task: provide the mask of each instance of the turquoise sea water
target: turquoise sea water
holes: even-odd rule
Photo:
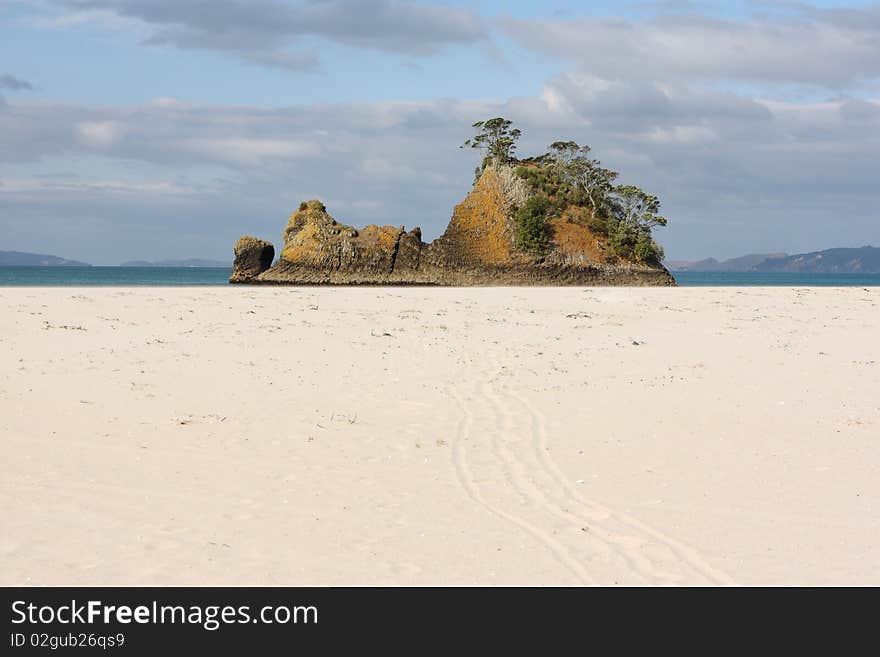
[[[227,286],[231,268],[101,267],[0,267],[0,286]],[[880,274],[793,274],[672,272],[680,286],[830,286],[857,287],[880,286]]]
[[[155,267],[26,267],[0,267],[0,286],[195,286],[206,286],[227,285],[232,268]]]
[[[683,287],[690,286],[786,286],[859,287],[880,286],[880,274],[830,274],[808,273],[735,273],[713,272],[671,272],[678,284]]]

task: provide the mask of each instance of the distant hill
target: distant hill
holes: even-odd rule
[[[755,266],[754,271],[763,272],[810,273],[880,273],[880,248],[866,246],[859,248],[838,248],[788,256],[784,258],[767,260]]]
[[[0,266],[56,266],[79,267],[90,267],[90,264],[67,259],[52,255],[38,254],[24,252],[10,251],[0,251]]]
[[[716,272],[744,272],[753,271],[756,266],[768,260],[788,257],[783,253],[776,253],[772,254],[751,254],[718,262],[715,258],[709,258],[698,261],[670,261],[666,263],[667,268],[673,271]]]
[[[710,258],[698,261],[669,261],[665,263],[669,270],[681,272],[733,272],[796,273],[880,273],[880,248],[867,246],[859,248],[838,248],[806,253],[790,255],[781,253],[769,254],[752,254],[723,261]]]
[[[181,267],[204,268],[224,268],[231,267],[231,263],[227,262],[201,259],[184,259],[182,260],[162,260],[153,262],[149,261],[137,260],[124,262],[119,266],[126,267]]]

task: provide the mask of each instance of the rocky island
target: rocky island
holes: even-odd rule
[[[337,222],[319,200],[304,201],[288,220],[278,261],[273,265],[275,250],[271,243],[249,236],[240,238],[234,247],[235,261],[230,283],[326,285],[675,285],[675,281],[662,264],[662,250],[651,235],[652,227],[667,224],[659,213],[659,200],[634,186],[614,184],[618,175],[590,157],[590,149],[572,141],[552,143],[547,154],[522,160],[513,157],[520,131],[500,117],[473,124],[479,132],[462,146],[482,150],[482,165],[476,169],[474,187],[456,208],[444,233],[430,244],[422,241],[420,228],[370,225],[359,229]]]

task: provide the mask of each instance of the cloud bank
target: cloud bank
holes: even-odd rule
[[[120,162],[145,189],[139,210],[151,210],[154,222],[167,215],[169,204],[217,218],[189,252],[219,257],[241,232],[256,231],[270,238],[279,234],[285,217],[301,200],[320,196],[343,221],[421,225],[429,238],[443,230],[453,205],[466,194],[475,162],[471,153],[457,149],[474,120],[498,114],[514,118],[526,133],[521,153],[541,152],[551,140],[568,137],[590,145],[607,165],[621,170],[623,181],[634,182],[660,195],[673,222],[659,236],[672,254],[738,253],[761,241],[786,250],[828,245],[830,235],[843,244],[876,230],[876,171],[880,169],[880,102],[854,99],[817,103],[771,102],[653,82],[613,82],[576,73],[550,80],[540,96],[502,101],[447,101],[363,103],[275,108],[204,106],[168,100],[127,108],[68,105],[14,105],[0,111],[0,167],[42,162],[45,170],[73,160],[92,162],[99,170]],[[5,181],[2,202],[63,207],[115,196],[120,188],[82,179],[64,187],[55,179],[16,188],[14,178]]]
[[[552,56],[564,58],[602,78],[637,80],[739,81],[769,83],[795,83],[839,90],[880,77],[880,5],[860,9],[824,10],[792,4],[783,16],[733,20],[692,13],[663,14],[655,19],[640,22],[620,19],[587,19],[539,21],[504,16],[498,22],[501,30],[524,47]]]
[[[227,258],[232,242],[245,231],[278,241],[286,217],[302,199],[320,198],[345,222],[421,225],[428,240],[442,232],[454,206],[469,189],[476,156],[457,148],[476,120],[502,115],[514,120],[525,133],[519,154],[540,154],[553,139],[571,139],[591,145],[604,164],[621,171],[621,179],[659,195],[671,224],[657,233],[670,258],[729,257],[752,251],[797,251],[880,242],[876,176],[880,161],[880,8],[824,10],[791,4],[766,16],[732,19],[676,11],[641,20],[583,18],[546,20],[480,17],[467,10],[415,2],[315,2],[90,0],[64,4],[67,20],[94,20],[95,12],[143,26],[146,43],[220,51],[257,63],[296,71],[318,65],[307,46],[313,38],[405,56],[438,54],[453,45],[504,40],[564,63],[563,73],[549,74],[540,90],[506,98],[403,100],[268,107],[197,103],[167,97],[131,107],[17,100],[0,106],[0,213],[9,248],[40,244],[41,250],[98,263],[178,257]],[[21,92],[31,85],[8,74],[0,78],[0,88]]]
[[[272,0],[121,0],[75,0],[63,3],[69,10],[82,17],[91,13],[93,17],[104,15],[134,20],[140,23],[149,34],[143,43],[189,50],[209,50],[233,55],[253,64],[299,71],[313,70],[319,67],[320,59],[314,49],[305,45],[305,39],[316,38],[350,47],[415,56],[435,55],[452,45],[471,44],[486,40],[487,33],[482,21],[475,13],[465,9],[400,0],[326,0],[293,4]]]

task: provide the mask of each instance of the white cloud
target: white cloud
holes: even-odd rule
[[[77,181],[67,180],[56,181],[43,178],[7,178],[0,182],[5,193],[30,195],[35,194],[75,195],[90,197],[107,194],[122,195],[188,195],[205,192],[205,190],[168,182],[147,182],[135,183],[122,181],[102,180]]]
[[[599,77],[607,79],[688,80],[729,80],[803,84],[842,90],[863,80],[876,80],[880,75],[880,6],[849,10],[845,13],[828,12],[792,4],[786,16],[773,18],[764,16],[750,19],[722,19],[694,13],[667,14],[651,20],[599,19],[549,20],[543,21],[506,17],[499,19],[499,28],[523,46],[551,55],[568,59]]]
[[[149,104],[156,107],[169,109],[174,108],[184,108],[192,105],[175,97],[165,97],[158,97],[151,100]]]
[[[87,121],[76,124],[75,128],[78,139],[86,145],[97,148],[105,148],[111,146],[120,138],[123,133],[124,129],[123,125],[117,121]]]
[[[453,45],[483,42],[489,37],[482,20],[470,10],[407,0],[322,0],[318,2],[289,3],[276,0],[63,0],[55,0],[65,10],[59,15],[51,14],[34,19],[34,24],[57,29],[92,23],[115,31],[122,29],[136,33],[146,45],[167,46],[188,50],[208,50],[230,54],[255,65],[297,71],[314,70],[319,67],[318,55],[301,45],[304,38],[313,37],[357,48],[419,56],[434,55]]]
[[[240,138],[204,138],[186,139],[179,142],[180,148],[215,162],[237,166],[252,167],[263,165],[269,160],[278,159],[300,159],[318,156],[321,152],[320,146],[313,141],[294,139]]]
[[[718,135],[709,127],[698,125],[689,125],[687,126],[675,126],[670,129],[655,127],[648,135],[648,139],[652,142],[660,144],[666,144],[676,142],[680,143],[693,144],[704,142],[718,141]]]

